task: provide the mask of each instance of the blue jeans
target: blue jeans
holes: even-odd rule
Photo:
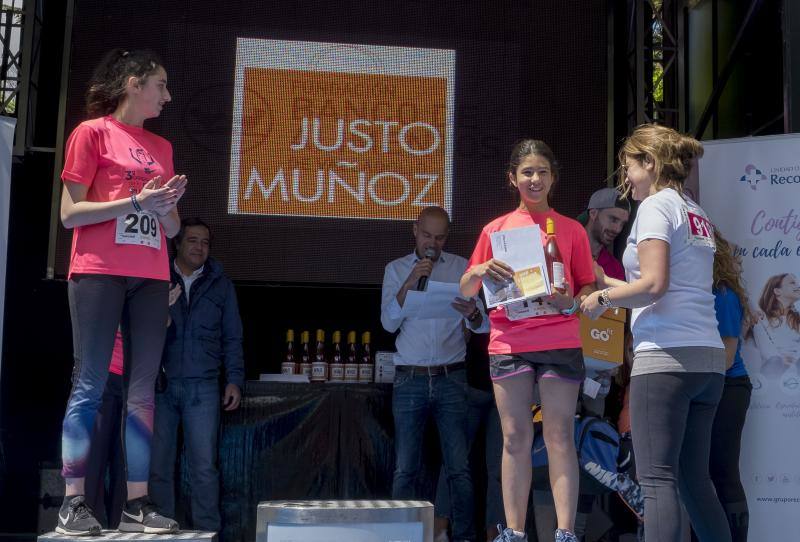
[[[193,527],[198,530],[219,532],[221,526],[219,502],[219,475],[217,467],[218,447],[218,435],[220,419],[220,394],[217,379],[170,379],[165,392],[156,394],[156,406],[149,489],[151,497],[164,516],[175,517],[175,468],[177,453],[177,439],[179,424],[183,426],[185,451],[187,455],[191,498],[191,518]]]
[[[488,528],[505,522],[501,483],[502,433],[499,416],[492,392],[469,387],[467,392],[468,400],[468,440],[471,450],[480,427],[485,424],[485,462],[487,478],[485,515],[485,523]],[[452,518],[451,500],[444,465],[440,470],[435,501],[435,516]]]
[[[412,374],[412,369],[398,366],[394,384],[392,405],[395,427],[396,466],[394,474],[392,494],[394,499],[413,499],[418,497],[415,493],[415,485],[421,469],[424,430],[428,417],[432,415],[437,425],[441,444],[441,452],[450,495],[452,499],[452,530],[454,540],[474,540],[475,535],[473,522],[474,508],[473,487],[468,464],[469,446],[467,435],[467,419],[468,411],[466,371],[462,369],[438,376],[428,376],[423,369]]]

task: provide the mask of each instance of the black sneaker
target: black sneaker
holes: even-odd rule
[[[95,536],[100,535],[102,529],[100,524],[95,518],[91,509],[85,502],[84,496],[79,495],[69,498],[65,498],[58,514],[58,521],[55,531],[60,534],[75,536]]]
[[[179,526],[177,522],[160,514],[147,495],[133,500],[127,501],[123,509],[120,522],[118,528],[119,532],[139,532],[153,534],[175,533],[179,531]]]

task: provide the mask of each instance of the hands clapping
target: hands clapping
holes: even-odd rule
[[[145,184],[142,190],[137,196],[139,204],[143,210],[151,211],[160,216],[165,216],[173,210],[185,192],[187,183],[187,179],[185,175],[175,175],[170,180],[163,184],[160,176],[155,177]]]

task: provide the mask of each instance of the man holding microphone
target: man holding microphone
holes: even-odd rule
[[[396,368],[393,395],[393,410],[395,429],[396,464],[392,491],[394,499],[409,499],[417,497],[415,488],[420,470],[424,430],[429,416],[433,416],[439,431],[443,461],[452,505],[453,541],[474,540],[473,507],[473,486],[468,464],[469,448],[467,434],[467,417],[468,409],[465,361],[467,340],[470,332],[487,333],[489,328],[487,317],[480,300],[455,297],[451,304],[453,316],[445,318],[421,319],[402,315],[408,291],[426,289],[428,280],[457,284],[467,267],[467,259],[443,251],[449,230],[449,215],[441,207],[425,207],[413,227],[415,251],[386,265],[382,289],[381,319],[383,327],[391,333],[398,331],[394,361]]]

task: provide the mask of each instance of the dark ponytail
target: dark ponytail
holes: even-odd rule
[[[89,118],[94,118],[110,114],[115,111],[124,96],[128,78],[133,76],[142,79],[154,73],[158,67],[163,66],[161,59],[153,52],[148,50],[137,50],[113,49],[106,54],[96,68],[90,81],[86,97],[86,107]]]

